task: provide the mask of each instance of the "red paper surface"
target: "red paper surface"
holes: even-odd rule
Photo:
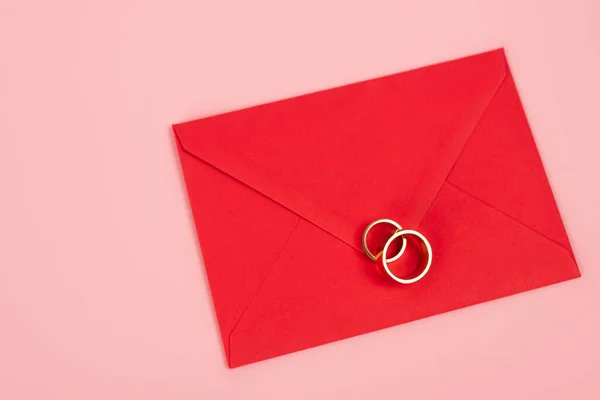
[[[566,280],[580,276],[573,254],[502,49],[372,80],[185,123],[174,125],[180,157],[228,364],[234,367]],[[362,253],[360,238],[366,225],[377,218],[393,218],[405,228],[419,230],[430,240],[434,253],[432,268],[424,279],[412,285],[400,285],[380,275],[375,264]]]

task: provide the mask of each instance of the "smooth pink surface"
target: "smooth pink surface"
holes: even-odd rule
[[[600,397],[600,282],[598,233],[600,229],[599,142],[600,67],[600,4],[597,0],[557,1],[304,1],[295,3],[279,1],[29,1],[3,0],[0,5],[0,390],[1,399],[108,399],[317,398],[442,399],[596,399]],[[580,279],[232,370],[226,368],[170,128],[173,123],[394,72],[504,46],[583,275]]]

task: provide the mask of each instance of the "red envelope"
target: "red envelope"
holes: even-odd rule
[[[228,364],[235,367],[563,281],[580,276],[576,262],[503,51],[494,51],[401,73],[185,123],[174,125],[183,171]],[[368,223],[380,218],[391,218],[407,229],[416,229],[428,238],[434,251],[430,272],[416,284],[400,285],[380,274],[375,264],[362,253],[361,235]]]

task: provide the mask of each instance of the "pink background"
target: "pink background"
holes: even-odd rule
[[[113,0],[97,1],[65,0],[42,1],[0,0],[0,399],[301,399],[314,398],[443,399],[600,399],[600,187],[600,4],[597,0],[425,1],[324,0],[283,1]],[[583,275],[580,279],[233,370],[226,367],[170,129],[172,123],[377,76],[502,46],[506,51]]]

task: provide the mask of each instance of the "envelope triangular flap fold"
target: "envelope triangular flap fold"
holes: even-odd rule
[[[182,148],[181,143],[177,141],[179,155],[198,237],[201,246],[203,259],[226,356],[230,362],[229,337],[282,251],[300,219],[297,215],[251,188],[239,182],[204,162]],[[255,242],[254,238],[260,238],[260,245]]]
[[[478,55],[371,80],[176,125],[175,130],[182,147],[190,153],[271,199],[346,243],[360,250],[360,235],[367,224],[377,218],[392,218],[407,227],[416,227],[433,201],[478,122],[506,76],[506,60],[502,49]]]
[[[491,206],[562,247],[573,257],[573,253],[538,151],[518,94],[514,80],[507,66],[507,78],[499,89],[470,138],[448,177],[449,183]],[[578,270],[573,262],[573,270]]]

